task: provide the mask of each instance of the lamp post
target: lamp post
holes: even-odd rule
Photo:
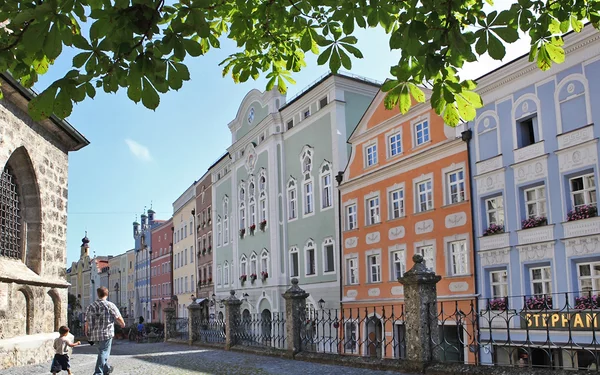
[[[119,296],[119,282],[116,282],[114,286],[114,289],[117,295],[117,304],[119,309],[120,309]]]
[[[321,310],[323,310],[325,305],[325,301],[321,298],[317,303],[318,303],[320,311]]]

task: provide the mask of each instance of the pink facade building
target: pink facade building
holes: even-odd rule
[[[150,281],[151,285],[152,319],[153,322],[164,322],[163,310],[171,301],[172,295],[172,238],[173,234],[172,227],[172,218],[153,228],[151,234],[152,238],[151,269],[151,276]]]

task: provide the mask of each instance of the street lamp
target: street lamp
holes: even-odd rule
[[[117,295],[117,305],[120,306],[119,297],[119,282],[116,282],[114,288],[115,291]]]
[[[321,298],[317,303],[318,303],[320,309],[323,310],[325,305],[325,301]]]

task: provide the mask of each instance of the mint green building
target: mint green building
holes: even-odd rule
[[[352,76],[328,74],[289,101],[275,89],[268,92],[250,91],[243,100],[235,118],[229,125],[232,136],[232,144],[228,149],[229,157],[224,157],[211,168],[213,183],[213,214],[215,291],[218,299],[226,298],[233,288],[239,298],[244,298],[242,315],[285,311],[281,294],[291,285],[290,278],[298,277],[301,287],[310,293],[307,303],[315,308],[322,299],[327,309],[340,307],[340,274],[336,174],[345,169],[349,156],[348,138],[379,89],[379,83]]]

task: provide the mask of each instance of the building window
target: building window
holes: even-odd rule
[[[346,263],[347,284],[352,285],[354,285],[358,284],[358,259],[356,258],[350,258],[346,260]]]
[[[379,207],[379,197],[375,197],[373,198],[367,199],[367,214],[368,212],[367,221],[367,225],[371,225],[379,223],[379,212],[380,214]]]
[[[366,147],[366,166],[369,167],[374,165],[377,164],[377,144],[373,144]]]
[[[527,217],[529,218],[546,217],[546,203],[545,186],[541,186],[529,189],[524,191],[525,203],[526,203]]]
[[[319,109],[323,109],[328,103],[328,98],[326,97],[324,97],[319,100]]]
[[[315,249],[313,241],[309,241],[306,246],[305,249],[306,273],[307,276],[316,274],[316,266]]]
[[[451,262],[450,267],[451,275],[454,276],[468,275],[468,256],[467,252],[466,241],[456,241],[449,244],[450,250],[450,258]]]
[[[225,262],[224,265],[223,283],[226,287],[228,285],[230,280],[229,277],[229,267],[227,262]]]
[[[427,246],[422,246],[417,248],[417,254],[419,254],[423,257],[425,265],[428,269],[435,272],[435,256],[433,246],[429,245]]]
[[[256,207],[255,203],[254,198],[250,198],[249,205],[249,210],[250,226],[256,225]]]
[[[268,275],[269,271],[269,254],[267,250],[263,250],[261,254],[261,273],[264,273]]]
[[[228,207],[228,202],[226,199],[224,202],[224,209],[223,230],[223,244],[226,245],[229,241],[229,234]]]
[[[257,255],[254,253],[253,253],[250,258],[250,274],[256,275],[257,273]]]
[[[414,126],[415,132],[415,142],[416,146],[419,146],[430,141],[429,125],[427,120],[422,122],[418,123]]]
[[[402,153],[402,142],[401,133],[399,132],[392,135],[388,137],[389,145],[389,153],[390,157],[392,157],[398,155]]]
[[[531,281],[531,286],[532,294],[536,296],[540,296],[549,295],[552,293],[551,281],[551,269],[548,265],[544,267],[538,267],[530,269]]]
[[[261,174],[259,178],[259,192],[265,192],[266,188],[266,179],[265,172],[261,170]]]
[[[465,189],[464,170],[459,170],[447,174],[448,194],[448,200],[449,204],[461,202],[465,200]]]
[[[254,197],[255,195],[255,185],[253,181],[250,181],[249,186],[248,184],[249,190],[249,195],[250,199]]]
[[[298,248],[293,246],[290,250],[290,276],[293,277],[298,277],[299,275],[299,259]]]
[[[185,249],[184,252],[184,265],[187,265],[188,261],[187,259],[188,259],[187,257],[188,253],[188,249]]]
[[[240,276],[246,275],[247,277],[247,259],[245,255],[244,254],[240,260]]]
[[[389,195],[389,202],[390,206],[389,211],[389,219],[396,219],[405,216],[404,205],[404,193],[403,189],[398,189],[390,192]]]
[[[508,289],[507,270],[502,270],[500,271],[494,271],[490,272],[491,294],[493,299],[504,298],[508,296]]]
[[[346,206],[346,230],[352,230],[357,228],[357,207],[356,203],[351,205]]]
[[[221,286],[222,282],[221,279],[222,277],[221,266],[217,266],[217,273],[216,277],[217,285],[220,286]]]
[[[488,222],[488,226],[491,226],[492,224],[499,225],[504,225],[504,217],[503,196],[497,196],[497,197],[486,199],[486,214]]]
[[[291,119],[287,122],[287,130],[289,130],[293,128],[294,126],[294,121],[295,120]]]
[[[344,325],[344,347],[346,352],[350,351],[351,352],[358,352],[358,342],[357,338],[358,334],[358,324],[355,322],[346,322]]]
[[[399,251],[395,251],[391,253],[392,275],[392,280],[396,280],[402,276],[406,270],[405,253],[404,249]]]
[[[573,208],[587,205],[591,205],[596,206],[596,189],[594,175],[592,174],[588,174],[586,175],[580,176],[570,179],[571,201]]]
[[[312,181],[309,181],[304,183],[304,213],[307,214],[313,213],[314,209],[313,192],[313,186]]]
[[[302,113],[303,119],[308,119],[306,118],[310,117],[311,113],[309,108],[306,108]]]
[[[321,191],[322,208],[327,208],[332,206],[332,180],[331,173],[326,173],[321,177],[322,193]]]
[[[580,293],[586,293],[595,292],[600,290],[600,262],[594,262],[592,263],[583,263],[578,265],[579,289]]]
[[[294,180],[290,180],[288,184],[288,219],[292,220],[297,218],[297,194],[296,185]]]
[[[432,185],[432,181],[433,180],[430,179],[417,183],[417,190],[418,212],[422,212],[433,209],[433,200]]]
[[[259,203],[260,207],[260,221],[261,223],[266,221],[267,215],[266,195],[263,191],[261,194],[260,192],[260,199]]]
[[[240,205],[239,216],[240,230],[245,228],[246,220],[245,222],[246,218],[245,215],[246,215],[244,203],[241,203]]]
[[[367,257],[368,263],[369,271],[369,281],[370,283],[374,283],[381,282],[381,266],[380,255],[372,255]]]
[[[537,115],[533,115],[535,116],[531,117],[517,121],[517,132],[518,148],[525,147],[536,143],[536,137],[535,130],[537,127]]]
[[[221,225],[221,221],[220,217],[217,217],[217,247],[219,247],[221,246],[222,230]]]
[[[334,244],[332,239],[327,239],[324,244],[323,246],[324,260],[324,272],[334,272],[335,270],[335,257]]]

